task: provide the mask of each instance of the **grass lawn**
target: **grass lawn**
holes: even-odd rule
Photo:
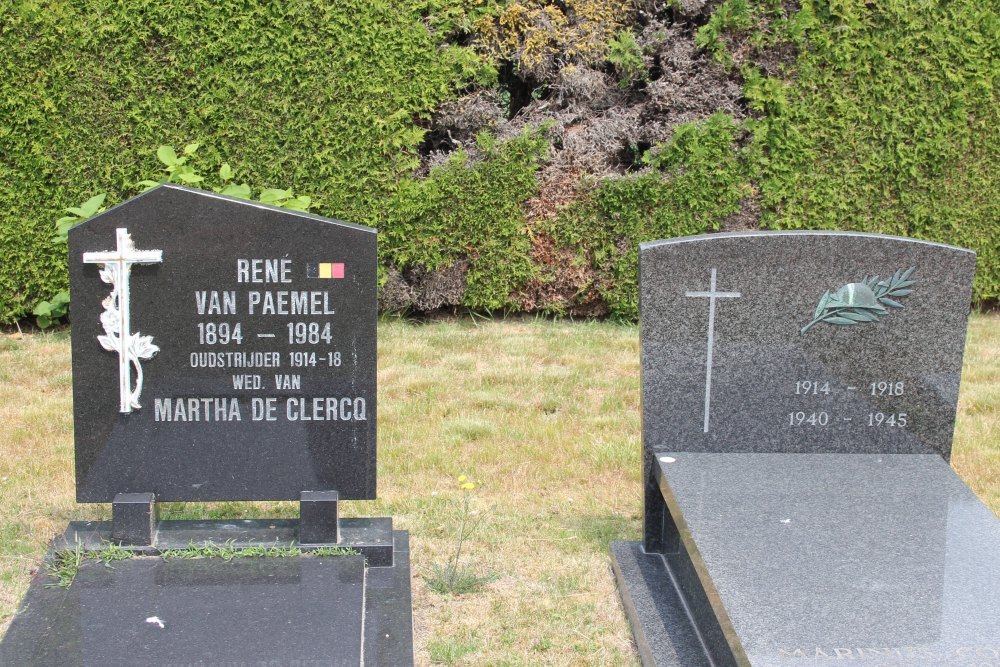
[[[348,515],[393,515],[397,526],[411,531],[415,635],[418,664],[557,664],[629,665],[637,662],[609,568],[608,541],[640,538],[639,329],[611,324],[517,320],[480,323],[464,320],[421,325],[384,321],[379,330],[379,501],[346,503]],[[110,506],[74,505],[69,337],[64,333],[30,335],[0,334],[0,632],[5,628],[50,540],[71,519],[109,518]],[[993,511],[1000,514],[1000,315],[972,317],[953,458],[954,467]],[[479,524],[464,548],[464,560],[492,579],[479,593],[452,596],[431,592],[426,583],[435,562],[444,563],[454,551],[463,495],[456,477],[463,474],[475,480],[471,506]],[[208,506],[176,503],[166,506],[167,516],[295,516],[293,503],[218,503]]]

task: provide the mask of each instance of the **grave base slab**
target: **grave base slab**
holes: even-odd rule
[[[612,542],[610,546],[612,558],[612,566],[621,597],[643,667],[711,667],[712,663],[707,656],[696,626],[688,614],[688,610],[664,558],[659,554],[644,552],[641,542]]]
[[[0,646],[0,664],[32,666],[260,664],[289,665],[413,665],[413,644],[408,533],[395,531],[393,567],[367,567],[360,555],[326,556],[172,559],[140,556],[111,563],[109,568],[98,560],[85,560],[71,585],[61,589],[44,569],[37,573]]]
[[[163,551],[185,549],[192,545],[201,546],[208,544],[237,549],[253,547],[298,547],[305,551],[328,547],[349,548],[364,555],[370,567],[392,566],[393,562],[393,538],[392,519],[387,517],[369,518],[340,518],[340,542],[326,544],[322,543],[300,544],[298,538],[299,522],[295,519],[267,520],[167,520],[158,522],[154,543],[150,545],[120,545],[124,548],[146,555],[157,555]],[[86,550],[101,550],[112,544],[112,523],[103,521],[73,521],[52,546],[55,551],[75,548],[77,544]]]
[[[663,545],[663,553],[647,553],[639,543],[613,543],[612,555],[619,588],[644,665],[798,667],[852,660],[867,667],[961,667],[995,662],[1000,641],[1000,523],[938,454],[778,454],[662,452],[653,473],[665,507],[662,531],[655,542]]]

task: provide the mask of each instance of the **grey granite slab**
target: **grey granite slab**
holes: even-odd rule
[[[359,556],[324,557],[169,560],[142,557],[115,562],[112,569],[92,561],[84,564],[70,588],[46,588],[47,574],[37,575],[0,648],[0,663],[7,665],[31,666],[206,665],[294,665],[333,666],[362,665],[365,593],[365,565]]]
[[[625,612],[632,629],[640,659],[644,667],[714,667],[698,627],[690,615],[690,609],[661,554],[644,552],[639,542],[612,542],[610,546],[613,569]]]
[[[673,551],[685,551],[697,576],[682,585],[686,601],[708,605],[711,616],[718,619],[735,664],[769,667],[855,663],[873,667],[996,665],[1000,651],[1000,523],[938,455],[784,454],[662,452],[656,476],[680,540]],[[694,618],[707,611],[691,608]]]
[[[643,438],[646,448],[666,451],[928,453],[950,455],[975,260],[973,252],[943,245],[893,237],[831,232],[758,232],[691,237],[641,244],[640,261]],[[824,294],[837,295],[858,306],[837,310],[819,308],[826,321],[813,322]],[[861,285],[873,276],[896,279],[895,288]],[[844,323],[844,315],[868,321]]]
[[[298,500],[302,490],[337,491],[341,499],[373,499],[376,491],[376,234],[374,229],[168,184],[142,194],[70,230],[69,261],[73,305],[72,330],[74,419],[77,495],[79,502],[110,502],[117,493],[154,493],[157,501]],[[114,301],[107,271],[90,255],[125,248],[119,230],[126,230],[135,252],[145,251],[146,263],[132,263],[128,280],[117,279]],[[126,367],[129,391],[137,391],[136,404],[123,413],[117,334],[125,300],[129,306],[129,330],[137,356]],[[127,281],[129,299],[120,298]]]

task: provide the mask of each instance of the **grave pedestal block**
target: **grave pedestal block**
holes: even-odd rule
[[[339,494],[335,491],[303,491],[300,498],[300,509],[299,542],[304,545],[337,545],[339,541],[339,517],[338,508]]]
[[[112,527],[111,542],[122,545],[148,546],[153,544],[157,528],[159,509],[155,501],[155,495],[151,493],[124,493],[116,495],[112,504]]]

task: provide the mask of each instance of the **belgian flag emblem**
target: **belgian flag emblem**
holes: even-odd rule
[[[307,278],[330,279],[341,279],[345,277],[345,263],[307,263]]]

